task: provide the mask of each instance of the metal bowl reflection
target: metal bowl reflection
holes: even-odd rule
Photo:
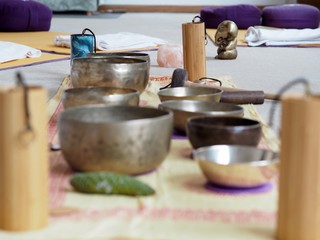
[[[229,187],[255,187],[260,186],[269,182],[278,175],[278,153],[272,151],[249,146],[227,145],[214,145],[216,146],[211,146],[199,148],[193,151],[193,158],[197,161],[202,172],[209,182]]]

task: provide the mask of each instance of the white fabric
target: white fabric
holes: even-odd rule
[[[314,29],[276,29],[272,28],[254,27],[249,27],[246,32],[245,39],[249,46],[258,46],[262,45],[271,46],[285,46],[289,45],[308,44],[316,44],[320,43],[320,28]]]
[[[126,32],[122,32],[114,34],[96,35],[97,46],[96,46],[98,50],[113,50],[130,49],[130,48],[134,49],[139,48],[156,47],[163,44],[167,43],[167,41],[161,39],[148,36],[134,33]],[[63,47],[70,48],[71,43],[71,39],[70,35],[59,35],[55,37],[54,41],[54,45]]]
[[[0,63],[7,62],[19,59],[28,58],[33,58],[40,57],[42,53],[41,50],[35,49],[31,47],[24,45],[11,42],[1,41],[0,42]]]

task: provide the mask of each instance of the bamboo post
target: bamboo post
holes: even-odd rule
[[[320,98],[315,96],[303,97],[291,97],[282,98],[281,146],[279,196],[277,236],[279,240],[319,240],[320,238],[320,149],[320,112],[317,110],[320,109]]]
[[[198,80],[203,77],[206,77],[206,62],[205,39],[205,27],[204,22],[193,22],[191,23],[186,23],[182,25],[183,50],[183,59],[184,67],[187,71],[189,76],[189,81],[194,81]]]
[[[37,229],[44,227],[48,224],[48,171],[47,126],[47,91],[40,87],[16,87],[9,89],[1,89],[0,92],[0,228],[4,230],[13,231],[21,231]],[[29,114],[29,121],[31,128],[26,128],[28,122],[28,118],[26,112],[26,106],[28,106]],[[26,101],[25,88],[28,93],[28,100]]]

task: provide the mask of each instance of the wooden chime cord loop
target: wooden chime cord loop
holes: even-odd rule
[[[90,28],[85,28],[84,30],[83,28],[82,35],[84,35],[86,31],[88,31],[93,35],[94,41],[94,53],[96,53],[96,37],[92,30],[88,29]]]
[[[281,96],[287,91],[294,86],[298,84],[303,84],[305,88],[305,90],[304,92],[306,96],[308,96],[312,95],[311,92],[310,84],[309,83],[306,79],[302,78],[301,78],[291,81],[285,85],[281,88],[280,89],[276,95],[277,100],[278,99],[281,99]],[[276,104],[279,102],[277,101],[273,101],[270,111],[269,118],[269,126],[271,127],[273,124],[274,117],[276,106]]]
[[[35,137],[35,133],[31,125],[31,119],[29,106],[28,102],[29,104],[28,88],[23,77],[22,77],[21,73],[18,72],[16,75],[16,80],[17,86],[22,87],[24,96],[23,95],[24,101],[24,107],[26,123],[24,128],[19,135],[19,141],[25,146],[29,144]]]

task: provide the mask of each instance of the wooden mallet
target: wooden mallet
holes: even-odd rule
[[[220,102],[238,104],[263,104],[265,99],[274,100],[280,100],[278,95],[265,93],[264,91],[258,90],[245,90],[241,89],[210,85],[197,82],[193,82],[188,80],[188,75],[187,70],[180,68],[174,70],[172,77],[172,80],[170,84],[163,88],[169,87],[173,88],[174,87],[182,87],[186,86],[193,87],[210,87],[219,89],[223,90]]]

